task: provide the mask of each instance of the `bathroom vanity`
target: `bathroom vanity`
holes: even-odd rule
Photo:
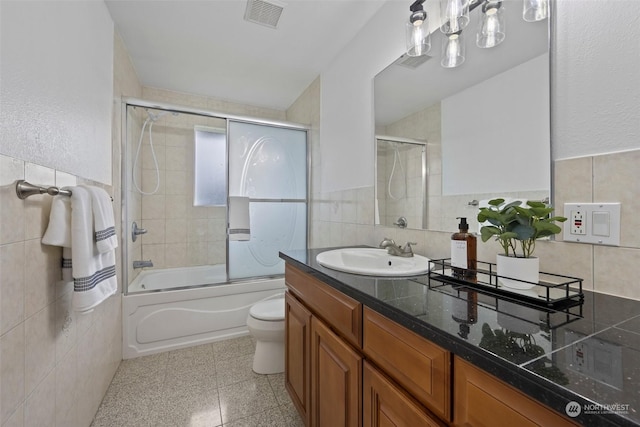
[[[504,426],[640,425],[634,408],[640,409],[637,393],[640,340],[633,317],[640,314],[640,302],[586,292],[584,305],[561,311],[524,307],[522,312],[512,301],[507,303],[469,288],[423,276],[412,278],[378,278],[342,273],[320,266],[315,259],[320,250],[288,251],[279,255],[286,261],[286,310],[285,386],[307,426],[446,426]],[[592,367],[605,360],[613,367],[611,377]],[[576,353],[592,368],[577,366]],[[605,409],[597,404],[619,404]],[[618,382],[617,367],[624,378]],[[610,358],[620,356],[618,363]],[[602,360],[602,350],[608,355]]]

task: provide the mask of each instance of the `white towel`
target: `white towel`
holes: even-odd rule
[[[70,247],[63,247],[62,256],[62,281],[65,283],[69,282],[73,282],[72,267],[72,252]]]
[[[71,248],[71,201],[69,196],[63,195],[58,195],[53,197],[49,221],[46,232],[42,238],[42,243],[47,245]]]
[[[92,207],[94,222],[94,229],[96,245],[100,253],[105,253],[114,250],[118,245],[115,227],[113,208],[111,198],[105,190],[101,188],[93,186],[81,186],[89,191],[92,201]]]
[[[73,307],[75,311],[86,311],[92,309],[117,291],[117,282],[115,264],[115,251],[111,250],[105,253],[100,253],[94,241],[94,219],[91,193],[84,187],[75,187],[72,191],[71,201],[72,211],[71,219],[72,237],[72,270],[74,282]]]
[[[229,237],[229,241],[250,241],[250,226],[249,203],[249,197],[229,197],[229,228],[228,233]]]

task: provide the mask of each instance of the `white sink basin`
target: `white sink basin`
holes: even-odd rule
[[[386,249],[368,248],[344,248],[323,252],[317,255],[316,260],[320,265],[332,269],[345,272],[364,275],[392,277],[412,276],[424,274],[428,272],[431,264],[428,258],[418,255],[409,258],[389,255]]]

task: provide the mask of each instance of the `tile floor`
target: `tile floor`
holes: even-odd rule
[[[183,427],[241,427],[271,426],[275,427],[304,426],[284,387],[284,374],[266,375],[255,374],[251,369],[255,343],[247,336],[214,343],[127,360],[121,363],[92,423],[92,427]]]

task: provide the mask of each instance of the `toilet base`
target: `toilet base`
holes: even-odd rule
[[[256,341],[256,349],[253,362],[253,371],[258,374],[274,374],[284,372],[285,363],[284,346],[284,341]]]

